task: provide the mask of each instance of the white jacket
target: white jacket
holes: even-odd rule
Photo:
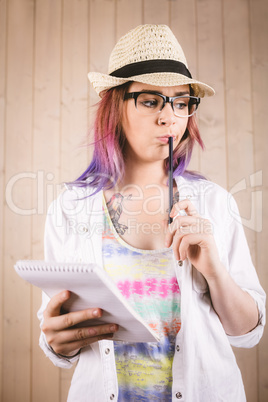
[[[255,346],[261,338],[265,321],[265,294],[260,284],[253,266],[236,204],[230,194],[217,185],[205,180],[190,180],[180,177],[177,181],[180,200],[189,197],[200,214],[213,222],[214,235],[222,263],[239,286],[253,296],[259,309],[259,324],[253,331],[241,336],[227,336],[218,317],[211,304],[207,283],[203,276],[186,260],[181,267],[177,266],[176,273],[181,292],[181,328],[177,336],[173,368],[172,401],[201,402],[217,402],[221,401],[241,402],[246,400],[241,376],[231,346],[249,348]],[[102,267],[102,230],[103,226],[102,191],[91,197],[85,197],[92,193],[92,189],[69,188],[53,202],[48,211],[45,233],[45,260],[66,262],[94,262]],[[40,346],[55,365],[64,368],[70,368],[75,360],[79,359],[72,381],[68,401],[75,402],[101,402],[117,400],[118,388],[115,362],[112,341],[99,341],[82,350],[79,356],[72,359],[64,359],[54,354],[47,344],[44,335],[41,331]],[[37,315],[42,323],[44,310],[49,298],[43,294],[43,303]]]

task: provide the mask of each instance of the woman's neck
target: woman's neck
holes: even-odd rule
[[[129,161],[125,166],[125,173],[124,177],[122,181],[119,185],[121,188],[125,186],[132,185],[138,185],[144,188],[150,185],[154,185],[167,186],[167,174],[165,173],[164,166],[162,161],[158,161],[154,163],[141,163],[137,164],[137,163],[133,164]]]

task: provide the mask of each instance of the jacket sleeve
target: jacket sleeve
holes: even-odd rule
[[[64,262],[66,258],[64,254],[64,246],[67,228],[65,215],[63,214],[62,207],[62,196],[60,195],[50,206],[47,213],[44,238],[45,260],[52,261]],[[40,347],[55,365],[62,368],[71,368],[73,363],[80,357],[78,355],[72,358],[64,358],[55,353],[51,347],[48,344],[46,340],[45,334],[41,331],[39,342]],[[40,322],[40,327],[43,325],[43,313],[50,299],[43,291],[42,296],[42,303],[37,315]]]
[[[226,226],[226,230],[224,235],[227,248],[228,268],[231,276],[240,287],[251,295],[257,304],[259,315],[258,325],[250,332],[241,336],[228,336],[231,345],[237,347],[250,348],[256,345],[262,337],[265,323],[265,304],[266,296],[264,291],[260,284],[257,274],[252,262],[250,253],[237,205],[233,197],[229,195],[228,212],[228,221]]]

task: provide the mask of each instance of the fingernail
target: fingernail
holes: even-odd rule
[[[113,332],[115,332],[117,329],[116,325],[111,325],[110,327],[110,331]]]
[[[94,317],[100,317],[101,315],[100,311],[101,310],[97,309],[95,310],[94,310],[92,314],[93,314]]]
[[[68,291],[64,291],[61,296],[62,300],[66,300],[66,298],[67,298],[69,294]]]
[[[183,261],[182,260],[178,260],[177,263],[180,267],[181,266],[183,265]]]
[[[180,212],[180,208],[175,204],[171,212],[171,214],[174,218],[174,215],[178,214]]]

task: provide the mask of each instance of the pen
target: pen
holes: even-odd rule
[[[173,203],[173,138],[171,135],[169,138],[169,162],[168,173],[169,191],[169,212],[168,223],[171,224],[173,220],[173,219],[170,215],[172,209]]]

